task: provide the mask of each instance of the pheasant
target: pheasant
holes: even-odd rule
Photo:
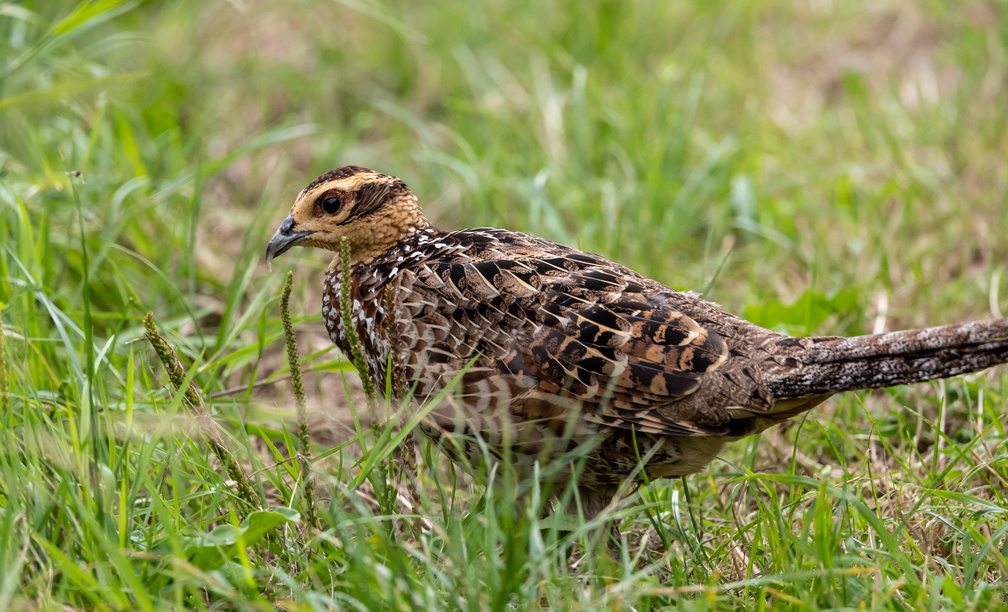
[[[511,463],[519,476],[533,476],[536,464],[554,463],[557,490],[575,478],[584,515],[595,516],[610,502],[622,481],[682,476],[703,470],[725,445],[803,413],[837,392],[908,384],[967,373],[1008,361],[1008,318],[853,337],[790,337],[752,324],[689,292],[680,292],[597,255],[515,231],[489,228],[441,231],[425,218],[415,196],[401,179],[349,165],[323,174],[303,189],[266,248],[266,263],[297,245],[339,251],[344,238],[351,247],[348,270],[334,257],[326,274],[321,309],[330,338],[349,356],[351,344],[340,314],[342,275],[350,274],[352,321],[366,359],[367,373],[382,391],[391,375],[393,393],[421,402],[442,395],[419,428],[462,466],[480,465],[486,452]]]

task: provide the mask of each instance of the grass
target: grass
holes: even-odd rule
[[[407,432],[387,424],[370,427],[351,365],[329,345],[317,313],[324,259],[308,254],[288,258],[297,275],[290,302],[303,358],[319,529],[309,526],[279,302],[284,274],[261,266],[261,251],[298,190],[320,172],[351,162],[403,176],[442,227],[506,225],[604,254],[677,288],[699,290],[731,311],[789,333],[851,334],[996,316],[1004,311],[1008,182],[1002,152],[1008,149],[1008,24],[997,2],[703,3],[415,3],[386,1],[213,3],[102,1],[0,3],[0,609],[481,609],[820,608],[985,609],[1007,606],[1008,461],[1004,370],[929,385],[838,397],[795,424],[734,445],[702,475],[648,485],[615,510],[629,541],[614,557],[583,521],[561,526],[538,517],[543,491],[533,485],[526,514],[514,516],[512,481],[505,469],[472,481],[457,474],[427,443],[421,443],[413,499],[392,458]],[[247,472],[259,510],[250,510],[199,431],[201,427],[143,339],[147,311],[180,357],[184,379],[199,388],[225,445]]]

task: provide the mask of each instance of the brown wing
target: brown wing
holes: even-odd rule
[[[682,417],[673,406],[702,388],[705,375],[723,366],[730,354],[723,337],[679,311],[671,308],[661,293],[651,294],[656,286],[599,258],[578,253],[558,260],[548,260],[531,263],[541,273],[542,287],[533,317],[541,322],[530,335],[528,342],[516,342],[499,363],[508,373],[527,372],[538,381],[538,391],[576,399],[584,410],[585,417],[606,425],[665,435],[708,435],[720,433],[719,423],[703,423]]]
[[[500,390],[493,377],[509,379],[513,400],[531,399],[551,401],[558,405],[579,404],[585,418],[601,424],[662,435],[732,435],[727,406],[706,406],[707,401],[682,401],[696,394],[730,358],[729,346],[718,333],[674,307],[683,299],[711,306],[692,297],[674,291],[603,258],[534,239],[509,252],[510,245],[471,250],[456,257],[428,259],[415,269],[412,325],[436,333],[421,341],[425,364],[441,361],[445,355],[455,355],[463,364],[474,358],[477,362],[466,375],[470,389]]]

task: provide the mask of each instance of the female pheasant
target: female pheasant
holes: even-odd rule
[[[267,263],[296,245],[339,251],[343,238],[350,242],[349,270],[343,270],[337,254],[325,277],[322,312],[331,339],[349,355],[348,335],[339,313],[342,274],[351,274],[353,321],[367,360],[367,374],[384,390],[387,375],[402,383],[391,387],[422,402],[456,382],[420,428],[462,465],[477,465],[486,447],[494,456],[512,462],[519,474],[532,475],[535,462],[565,461],[556,474],[560,487],[575,476],[573,466],[583,460],[577,483],[584,512],[590,516],[604,508],[624,478],[681,476],[702,470],[727,442],[756,433],[812,408],[834,393],[918,382],[970,372],[1008,361],[1008,318],[856,337],[790,337],[754,325],[691,293],[678,292],[605,258],[519,232],[488,228],[444,232],[430,225],[411,190],[398,178],[350,165],[319,176],[302,191],[266,249]]]

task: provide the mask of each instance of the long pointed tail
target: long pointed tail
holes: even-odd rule
[[[855,337],[785,338],[780,341],[775,361],[779,364],[768,373],[768,386],[776,399],[795,398],[851,390],[886,387],[954,376],[979,370],[1008,361],[1008,318],[997,319]]]

